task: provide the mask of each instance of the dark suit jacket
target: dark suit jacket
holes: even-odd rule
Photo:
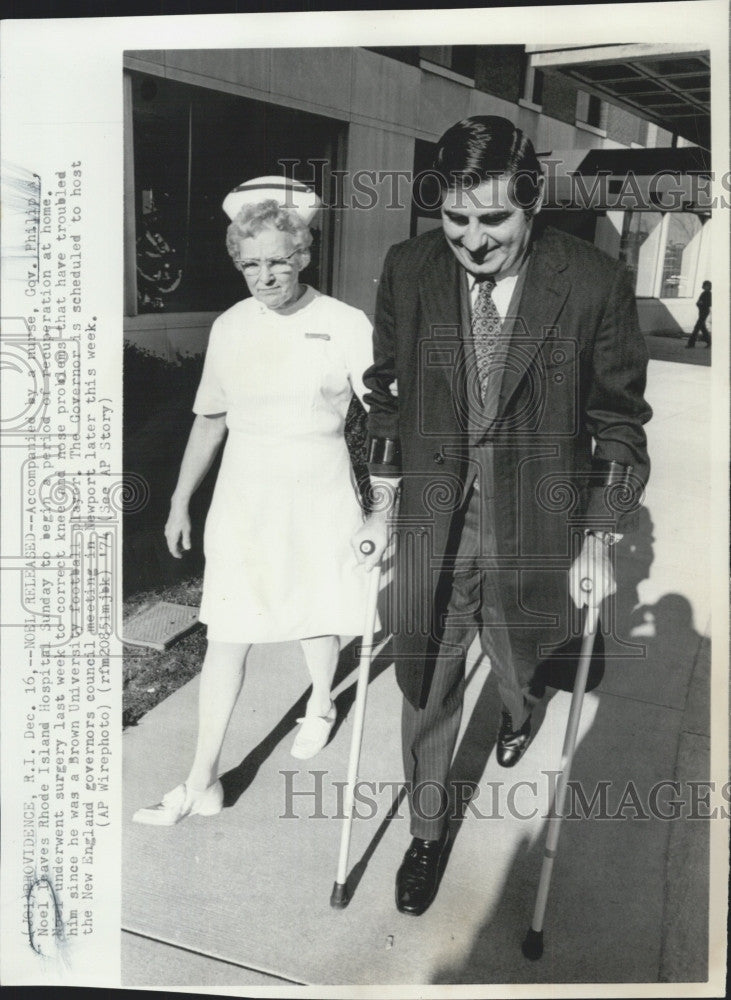
[[[474,431],[466,402],[469,380],[463,341],[465,277],[440,228],[389,249],[378,291],[374,329],[374,364],[367,372],[370,437],[400,441],[400,463],[371,466],[371,472],[402,475],[398,566],[392,602],[398,681],[412,703],[424,698],[431,665],[438,649],[440,622],[450,592],[450,564],[460,532],[460,509],[466,483],[475,476],[474,445],[484,442],[492,447],[496,493],[492,504],[498,556],[496,567],[512,646],[520,657],[537,662],[568,635],[567,569],[577,553],[577,540],[587,526],[627,532],[650,468],[643,425],[652,414],[644,396],[648,352],[638,326],[634,294],[625,267],[585,242],[549,228],[534,237],[517,315],[503,325],[508,345],[494,421]],[[605,487],[592,469],[613,462],[631,468],[630,487]],[[390,390],[396,380],[398,397]]]

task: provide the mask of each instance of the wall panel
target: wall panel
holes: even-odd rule
[[[167,68],[195,74],[201,78],[201,85],[210,85],[222,81],[266,92],[270,89],[271,50],[261,49],[230,49],[212,50],[176,50],[165,53],[165,64]]]
[[[392,244],[408,238],[410,234],[410,188],[404,182],[401,186],[403,209],[386,209],[382,199],[390,197],[391,187],[383,184],[379,192],[379,203],[372,208],[362,210],[351,207],[336,210],[339,233],[339,265],[336,269],[335,296],[363,310],[372,317],[375,304],[376,289],[386,251]],[[349,129],[347,165],[350,179],[355,171],[365,169],[405,170],[413,171],[414,141],[412,137],[355,124]],[[345,184],[343,201],[348,205],[354,192],[350,184]],[[367,200],[360,196],[361,203]]]
[[[418,128],[436,139],[452,124],[470,114],[470,98],[473,89],[430,72],[423,71],[419,99]]]
[[[372,120],[374,124],[389,123],[413,128],[417,118],[421,72],[417,68],[363,49],[356,49],[353,54],[353,80],[351,110],[353,115]]]
[[[315,48],[311,49],[271,49],[271,69],[270,88],[272,93],[281,97],[291,96],[301,103],[320,106],[324,110],[329,108],[336,117],[349,113],[351,104],[351,85],[353,50],[349,48]]]

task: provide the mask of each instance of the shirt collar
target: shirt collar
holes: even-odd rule
[[[524,274],[531,254],[531,244],[524,256],[518,271],[513,275],[501,277],[497,277],[492,276],[494,283],[497,285],[505,281],[512,281],[514,282]],[[469,291],[472,292],[480,279],[465,269],[467,278]]]

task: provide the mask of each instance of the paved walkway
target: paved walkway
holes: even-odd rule
[[[137,806],[155,801],[184,776],[194,737],[197,679],[177,691],[124,734],[125,788],[123,952],[125,986],[241,989],[292,984],[471,984],[699,982],[707,978],[707,824],[635,817],[630,801],[645,809],[657,781],[708,778],[709,609],[708,519],[710,368],[667,361],[651,362],[648,395],[656,414],[648,429],[654,469],[640,532],[619,544],[618,639],[608,640],[605,679],[586,697],[573,776],[589,799],[607,781],[608,810],[625,818],[565,821],[545,923],[546,947],[541,962],[526,962],[519,947],[529,924],[542,855],[551,771],[558,765],[570,694],[556,690],[541,711],[532,749],[511,773],[498,768],[493,754],[498,698],[488,663],[473,649],[463,724],[454,764],[454,777],[478,783],[477,798],[453,823],[453,841],[438,898],[419,920],[398,914],[393,903],[393,878],[409,838],[405,804],[400,794],[399,701],[387,642],[373,667],[360,775],[364,785],[363,817],[354,823],[351,856],[352,902],[343,912],[328,907],[339,841],[338,786],[345,778],[355,680],[354,646],[345,649],[336,680],[340,723],[329,746],[315,760],[300,766],[288,753],[306,693],[306,672],[296,645],[258,647],[253,653],[222,759],[227,808],[215,819],[193,818],[172,829],[145,828],[128,822]]]
[[[705,366],[711,366],[712,349],[708,349],[703,341],[698,341],[693,349],[686,349],[688,335],[646,335],[645,338],[653,360],[668,361]]]

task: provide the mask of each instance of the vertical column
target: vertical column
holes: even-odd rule
[[[362,309],[372,317],[374,309],[377,284],[386,252],[391,245],[409,237],[411,214],[411,177],[414,159],[414,140],[411,136],[358,124],[351,124],[348,136],[346,173],[338,187],[339,207],[334,209],[339,233],[339,256],[334,277],[334,295],[352,305]]]

